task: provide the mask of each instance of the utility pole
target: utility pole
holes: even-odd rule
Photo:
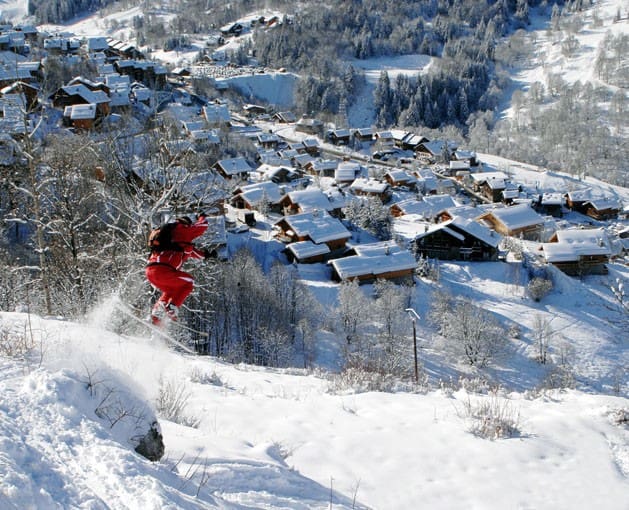
[[[418,360],[417,347],[416,324],[416,320],[420,320],[420,316],[417,313],[413,308],[408,308],[405,310],[408,314],[412,322],[413,332],[413,340],[414,362],[414,378],[416,383],[418,383]]]

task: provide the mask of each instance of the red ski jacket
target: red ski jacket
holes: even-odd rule
[[[192,244],[192,241],[204,234],[208,227],[208,223],[204,216],[200,216],[194,224],[189,224],[179,221],[172,231],[171,238],[172,242],[181,247],[182,251],[172,250],[156,251],[152,252],[148,260],[148,265],[167,265],[178,271],[188,258],[202,259],[206,256],[205,252],[198,249]]]

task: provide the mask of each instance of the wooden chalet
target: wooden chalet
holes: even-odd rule
[[[335,170],[334,175],[335,182],[338,184],[351,184],[357,178],[361,176],[366,173],[359,163],[351,161],[341,161]]]
[[[142,83],[148,87],[155,90],[162,90],[166,87],[167,81],[167,69],[162,65],[151,61],[143,60],[119,60],[114,63],[114,67],[117,72],[122,75],[128,75],[132,81],[137,81]]]
[[[384,179],[390,186],[394,187],[405,186],[414,189],[415,187],[416,179],[405,171],[401,169],[392,169],[385,173]]]
[[[82,84],[70,85],[64,86],[60,88],[49,97],[56,108],[64,108],[68,106],[83,105],[92,104],[96,106],[96,115],[100,117],[107,116],[110,112],[110,99],[107,93],[102,90],[90,90],[86,85]]]
[[[325,211],[335,216],[340,215],[340,205],[334,202],[321,190],[317,188],[308,188],[303,190],[291,191],[285,194],[279,202],[284,214],[289,215],[315,211]]]
[[[287,245],[285,252],[289,261],[294,262],[307,264],[325,262],[332,252],[326,243],[317,244],[309,240],[296,242]]]
[[[383,203],[387,203],[391,198],[391,187],[387,182],[383,182],[375,179],[359,177],[351,184],[349,188],[350,192],[357,196],[376,197],[380,199]]]
[[[563,216],[563,207],[565,203],[565,196],[561,193],[543,193],[539,195],[538,200],[534,201],[533,206],[537,212],[544,215],[548,215],[559,218]]]
[[[27,125],[24,113],[26,104],[26,100],[24,94],[8,94],[0,97],[0,133],[10,135],[16,138],[20,138],[27,133]]]
[[[351,137],[349,129],[344,128],[337,129],[331,130],[327,133],[326,138],[329,142],[335,145],[349,145]]]
[[[87,130],[93,129],[95,127],[97,116],[97,105],[93,104],[78,104],[65,107],[63,115],[63,119],[64,125],[80,129]]]
[[[107,41],[108,46],[105,52],[109,57],[117,57],[121,59],[144,59],[143,53],[132,44],[109,37],[108,36]]]
[[[249,174],[253,169],[243,157],[237,157],[217,161],[213,166],[216,171],[226,179],[237,179],[246,180]]]
[[[256,117],[263,116],[268,114],[268,108],[262,105],[252,104],[243,104],[243,110],[246,116],[250,118]]]
[[[286,216],[274,224],[279,230],[277,237],[284,242],[289,243],[306,241],[310,241],[317,245],[325,244],[331,252],[344,249],[348,239],[351,239],[351,234],[339,220],[331,216],[323,210],[315,211]]]
[[[317,158],[320,154],[320,145],[318,140],[314,138],[308,138],[301,141],[304,147],[305,152],[310,155]]]
[[[279,165],[275,165],[264,163],[257,168],[256,171],[260,176],[261,179],[265,181],[270,181],[277,184],[291,183],[301,176],[296,170],[289,166]]]
[[[22,81],[26,82],[31,83],[35,81],[28,70],[20,68],[18,63],[18,69],[13,66],[5,67],[0,64],[0,87],[4,87],[9,86],[18,81]]]
[[[403,150],[415,151],[420,144],[429,142],[429,139],[421,135],[410,132],[399,130],[392,130],[393,139],[396,146]]]
[[[608,270],[606,266],[611,256],[612,252],[609,240],[604,229],[579,229],[559,230],[551,237],[550,242],[542,244],[541,248],[543,259],[548,263],[552,264],[565,273],[572,276],[580,276],[588,274],[607,274]]]
[[[467,162],[470,167],[475,167],[479,165],[479,160],[478,160],[476,152],[467,150],[459,149],[453,152],[452,159],[455,161],[463,162]]]
[[[457,205],[451,195],[444,194],[442,195],[431,195],[425,196],[420,200],[413,198],[401,201],[391,205],[390,210],[393,217],[400,217],[406,215],[415,215],[427,221],[437,221],[439,214],[449,209],[455,208]]]
[[[25,81],[18,80],[9,85],[6,86],[0,90],[0,96],[6,96],[14,94],[23,94],[25,101],[26,110],[34,110],[38,105],[38,97],[39,89],[36,85],[24,82]]]
[[[393,242],[387,242],[353,246],[352,251],[356,254],[327,261],[332,270],[332,278],[336,281],[357,280],[361,283],[373,282],[378,279],[387,279],[397,281],[413,282],[413,276],[417,263],[414,256],[407,250],[402,249]]]
[[[78,38],[70,37],[57,36],[55,37],[48,37],[43,42],[44,49],[50,54],[58,55],[67,54],[73,54],[78,52],[81,47],[81,42]]]
[[[273,133],[263,133],[265,132],[257,134],[256,139],[258,145],[263,148],[268,149],[273,149],[277,148],[277,147],[280,142],[280,138],[277,134]]]
[[[229,126],[231,122],[231,116],[227,105],[223,104],[209,104],[204,106],[202,110],[204,119],[210,127],[220,127]]]
[[[256,210],[260,211],[267,207],[270,212],[281,213],[281,208],[280,201],[283,195],[278,185],[269,181],[265,181],[239,187],[235,190],[231,200],[231,205],[239,209]]]
[[[235,23],[230,23],[220,28],[220,31],[223,36],[228,37],[232,36],[236,37],[242,34],[245,29],[245,27],[242,23],[238,22],[233,22]]]
[[[303,166],[304,171],[311,175],[319,177],[334,177],[339,164],[338,160],[332,159],[320,160],[322,159],[315,159],[308,155],[310,159]],[[295,165],[300,167],[301,163],[305,158],[294,158]]]
[[[543,217],[539,215],[527,204],[520,204],[508,207],[500,207],[484,213],[479,216],[478,220],[504,236],[520,237],[527,240],[538,241],[542,232],[544,221]]]
[[[427,258],[434,258],[442,260],[494,261],[498,259],[498,247],[502,237],[494,231],[485,226],[470,219],[457,218],[440,223],[426,229],[424,233],[419,234],[414,241],[417,253]]]
[[[462,180],[464,176],[469,175],[470,173],[470,166],[469,161],[465,160],[450,160],[448,167],[448,175],[457,178],[457,180]]]
[[[312,118],[302,117],[296,122],[295,127],[295,131],[301,132],[314,135],[321,135],[323,132],[324,125],[322,121],[318,119]]]
[[[501,202],[503,199],[503,192],[507,187],[508,176],[502,172],[492,172],[474,173],[469,175],[472,185],[474,191],[480,194],[492,202]]]
[[[370,127],[368,128],[358,128],[353,131],[353,137],[356,142],[363,143],[371,143],[375,141],[375,130]]]
[[[617,199],[606,197],[588,200],[584,206],[586,215],[594,219],[601,221],[609,220],[617,218],[622,210],[621,205]]]
[[[377,131],[374,136],[375,140],[380,147],[389,147],[394,145],[394,137],[391,131]]]
[[[68,82],[67,86],[83,85],[92,91],[101,91],[109,95],[110,89],[106,83],[101,81],[97,82],[90,80],[81,76],[77,76]]]
[[[414,170],[410,172],[416,179],[416,190],[424,195],[438,194],[439,189],[439,181],[441,181],[431,169],[427,168],[421,168],[423,169]]]
[[[428,141],[422,142],[416,146],[414,150],[419,158],[423,156],[435,161],[441,161],[446,150],[449,156],[449,157],[458,149],[456,142],[450,141],[434,140],[432,141]]]
[[[578,190],[570,192],[565,195],[566,201],[566,205],[569,209],[588,216],[594,219],[601,221],[617,218],[622,210],[622,206],[616,198],[605,196],[595,196],[590,188]]]
[[[278,112],[273,115],[272,119],[280,123],[295,123],[297,120],[295,114],[289,111],[284,111],[282,112]]]

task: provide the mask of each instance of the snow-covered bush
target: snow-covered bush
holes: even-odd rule
[[[538,277],[534,277],[529,283],[527,287],[529,294],[534,301],[538,302],[550,292],[553,288],[553,284],[551,280],[543,278]]]
[[[0,328],[0,355],[11,358],[20,358],[30,351],[33,347],[33,342],[31,336],[25,331],[16,332],[4,326]]]
[[[551,369],[542,381],[540,385],[540,390],[551,389],[567,389],[574,388],[576,383],[573,372],[568,365],[551,367]]]
[[[463,416],[469,423],[469,431],[479,437],[492,440],[517,436],[520,431],[520,426],[519,422],[520,418],[519,410],[513,409],[510,401],[498,397],[494,394],[488,397],[477,400],[473,402],[469,398],[464,402],[463,409]]]
[[[382,372],[371,371],[355,367],[350,367],[335,375],[331,379],[328,387],[328,391],[333,394],[350,392],[353,393],[360,393],[373,391],[388,392],[405,391],[422,393],[428,391],[428,384],[426,375],[420,375],[420,381],[416,384],[407,381],[403,381],[393,375]]]
[[[629,427],[629,408],[619,408],[611,411],[610,416],[613,424],[620,426]]]
[[[191,382],[199,384],[205,384],[217,386],[221,387],[226,385],[219,375],[215,372],[210,373],[203,370],[200,367],[196,366],[190,371],[189,377]]]
[[[156,408],[158,412],[163,418],[178,424],[196,428],[200,422],[199,418],[187,415],[185,411],[190,397],[190,393],[183,382],[167,381],[160,377],[158,395],[156,401]]]

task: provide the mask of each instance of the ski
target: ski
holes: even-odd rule
[[[198,355],[198,354],[195,350],[176,339],[168,331],[156,326],[145,320],[135,315],[132,308],[121,302],[116,302],[116,308],[131,319],[144,326],[153,333],[157,334],[169,342],[174,346],[180,348],[190,354]],[[183,328],[193,331],[198,334],[202,333],[183,326]]]
[[[176,323],[176,329],[181,329],[200,337],[206,338],[210,335],[208,333],[191,327],[186,325],[181,322],[177,321]],[[140,314],[141,310],[137,308],[122,302],[121,300],[116,302],[128,309],[129,313],[135,313]],[[156,327],[154,325],[147,321],[148,325]],[[190,311],[191,310],[183,305],[181,306],[185,308]]]

